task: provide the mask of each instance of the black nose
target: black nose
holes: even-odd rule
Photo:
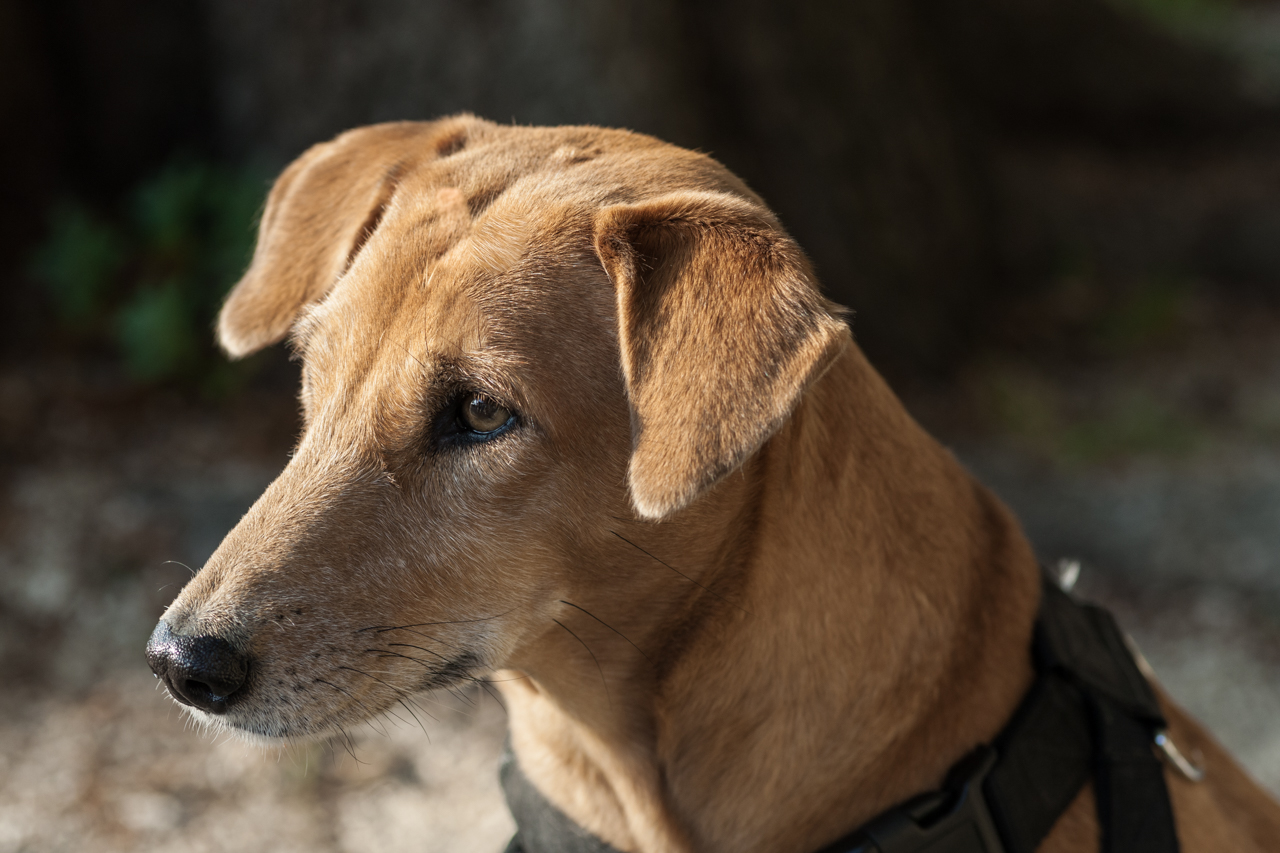
[[[225,713],[230,699],[244,684],[248,671],[248,660],[223,639],[213,636],[188,637],[173,633],[167,622],[161,619],[147,643],[146,656],[153,673],[164,682],[171,695],[178,701],[215,714]]]

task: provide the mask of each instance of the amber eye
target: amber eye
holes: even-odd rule
[[[512,411],[483,395],[475,394],[464,398],[459,415],[460,422],[466,429],[478,433],[490,433],[506,425],[512,419]]]

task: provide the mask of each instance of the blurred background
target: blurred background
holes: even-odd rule
[[[294,367],[279,349],[230,365],[212,347],[212,317],[251,252],[255,220],[272,177],[307,146],[355,125],[468,110],[497,121],[628,126],[716,156],[760,191],[811,255],[830,296],[855,309],[854,335],[921,420],[1017,510],[1045,563],[1072,556],[1085,564],[1080,590],[1114,607],[1173,695],[1206,721],[1270,790],[1280,791],[1280,3],[1248,0],[819,0],[783,4],[746,0],[471,0],[257,0],[0,0],[0,684],[0,851],[111,850],[499,851],[510,828],[494,782],[503,710],[482,695],[423,699],[421,724],[388,718],[335,743],[271,754],[193,731],[148,673],[141,648],[161,610],[282,466],[297,432]]]

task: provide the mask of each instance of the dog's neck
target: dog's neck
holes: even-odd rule
[[[635,605],[659,613],[647,623],[628,622],[624,644],[598,668],[612,691],[605,699],[586,700],[579,681],[557,678],[552,666],[505,685],[517,758],[533,783],[574,820],[620,850],[656,853],[661,850],[812,851],[902,799],[938,784],[952,762],[1003,727],[1032,678],[1028,648],[1040,589],[1035,559],[1012,516],[912,419],[855,347],[851,347],[809,392],[788,423],[745,468],[703,500],[725,534],[718,542],[705,542],[708,525],[655,525],[643,544],[650,554],[702,555],[678,565],[697,595]],[[665,645],[673,651],[657,663],[640,649]],[[699,542],[663,541],[677,540],[691,529],[704,534]]]

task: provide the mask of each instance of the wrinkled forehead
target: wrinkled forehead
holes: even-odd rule
[[[592,246],[592,218],[603,207],[666,191],[694,187],[750,194],[739,181],[710,159],[634,134],[590,128],[506,128],[483,123],[470,127],[466,144],[440,157],[436,146],[408,151],[382,175],[382,203],[371,212],[348,267],[326,299],[294,330],[301,341],[323,329],[350,339],[408,324],[414,334],[426,334],[433,349],[482,349],[536,330],[540,315],[574,303],[596,327],[592,309],[603,305],[612,317],[613,293]]]
[[[472,363],[492,371],[582,370],[583,352],[587,338],[612,338],[613,290],[591,246],[591,211],[598,201],[573,195],[572,187],[550,185],[537,174],[507,181],[499,193],[479,170],[428,169],[402,177],[364,242],[328,297],[303,314],[294,331],[295,342],[308,355],[319,348],[329,355],[325,361],[349,365],[378,358],[378,352],[428,362]]]

